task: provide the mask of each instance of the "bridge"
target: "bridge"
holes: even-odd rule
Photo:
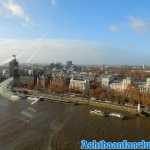
[[[16,95],[13,95],[15,94],[11,91],[10,86],[10,85],[13,80],[13,78],[10,78],[6,80],[1,83],[0,84],[0,95],[5,98],[12,101],[16,101],[20,99],[20,97]]]

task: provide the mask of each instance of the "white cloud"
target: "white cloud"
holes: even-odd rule
[[[101,56],[100,56],[96,45],[90,42],[86,41],[74,40],[54,39],[43,39],[23,40],[17,40],[19,39],[14,40],[10,39],[11,40],[8,39],[4,40],[0,40],[0,56],[2,56],[5,58],[0,58],[0,62],[3,61],[7,60],[12,56],[10,55],[15,54],[18,56],[22,54],[23,53],[24,55],[18,59],[22,62],[41,63],[60,62],[64,62],[68,60],[72,60],[74,63],[79,64],[94,64],[99,63],[99,60],[103,61],[102,60]]]
[[[116,25],[111,25],[108,27],[109,31],[114,32],[120,32],[120,27]]]
[[[17,17],[24,20],[27,24],[28,23],[32,20],[31,19],[26,13],[23,7],[17,3],[12,0],[8,0],[4,1],[0,1],[2,2],[0,3],[5,10],[5,12]]]
[[[17,59],[19,56],[19,62],[23,62],[40,63],[61,62],[66,62],[67,60],[71,60],[76,64],[148,64],[149,62],[149,58],[150,52],[148,51],[142,51],[140,47],[137,44],[135,48],[133,44],[132,46],[127,47],[113,47],[112,45],[108,46],[108,43],[102,44],[98,43],[94,43],[90,41],[79,40],[61,39],[32,39],[28,40],[22,39],[0,39],[0,64],[10,59],[13,54],[17,54]]]
[[[133,29],[137,32],[142,32],[146,31],[149,27],[149,22],[142,19],[134,16],[130,16],[129,19],[129,24],[131,27]]]

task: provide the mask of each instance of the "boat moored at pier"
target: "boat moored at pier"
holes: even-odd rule
[[[91,109],[90,114],[92,114],[100,116],[106,116],[106,114],[100,110],[94,109],[96,110],[92,110]]]
[[[109,113],[110,118],[111,117],[114,117],[124,119],[124,115],[123,115],[120,113]]]

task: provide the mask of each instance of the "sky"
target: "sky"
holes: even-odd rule
[[[145,64],[150,65],[150,0],[74,0],[0,0],[0,64],[9,60],[12,54],[16,54],[20,62],[31,63],[37,63],[66,62],[67,60],[71,60],[76,64],[115,64],[134,65]]]

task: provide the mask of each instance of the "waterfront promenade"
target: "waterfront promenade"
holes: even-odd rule
[[[133,106],[134,107],[132,107],[121,105],[111,103],[107,103],[102,101],[96,100],[92,100],[89,98],[78,96],[73,96],[69,94],[57,94],[45,93],[35,90],[30,90],[22,88],[13,88],[13,91],[16,91],[16,93],[12,92],[10,87],[9,86],[10,83],[12,82],[13,78],[10,78],[0,83],[0,94],[1,96],[10,100],[13,101],[19,100],[21,96],[19,93],[21,93],[25,91],[28,91],[26,92],[31,94],[26,94],[26,96],[33,96],[46,99],[55,102],[62,102],[69,103],[80,104],[89,105],[93,106],[100,107],[122,111],[128,112],[132,114],[137,114],[137,108]]]
[[[115,110],[127,112],[133,114],[137,114],[137,107],[133,106],[127,106],[110,103],[107,103],[102,101],[96,100],[92,100],[89,98],[78,96],[73,96],[69,94],[65,93],[67,94],[60,94],[54,93],[56,94],[49,93],[45,93],[35,90],[30,90],[22,88],[14,88],[13,90],[17,92],[17,93],[19,92],[21,93],[25,91],[31,93],[28,95],[27,93],[26,96],[30,96],[42,98],[46,100],[48,100],[54,102],[72,103],[74,103],[76,105],[88,105],[104,108],[109,109],[113,109]]]

